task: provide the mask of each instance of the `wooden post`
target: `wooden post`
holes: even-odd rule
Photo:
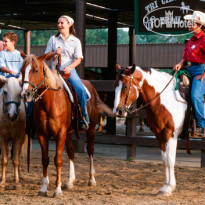
[[[109,11],[108,22],[108,67],[105,73],[106,80],[114,80],[116,77],[116,70],[115,66],[117,58],[117,23],[118,13],[119,12],[111,10],[113,11]],[[107,120],[107,127],[106,125],[107,134],[116,134],[116,121],[115,117],[114,119],[108,117]],[[108,106],[112,108],[113,108],[114,104],[114,97],[115,99],[114,93],[108,93],[107,99],[106,100],[106,104],[110,105]]]
[[[25,39],[25,44],[24,51],[26,55],[29,55],[30,54],[31,42],[31,31],[30,30],[26,30],[24,33]]]
[[[201,150],[201,167],[205,167],[205,150]]]
[[[129,40],[130,38],[129,45],[129,65],[131,65],[135,64],[136,45],[136,39],[135,32],[133,27],[130,27],[129,30]],[[136,118],[129,118],[129,114],[128,117],[126,120],[126,135],[130,137],[135,137],[136,135]],[[136,144],[131,144],[133,145],[127,145],[127,159],[133,158],[131,159],[136,159]],[[133,108],[136,108],[136,104],[135,107]]]
[[[82,50],[84,57],[81,63],[76,69],[77,72],[80,77],[80,78],[84,78],[84,73],[85,65],[84,61],[85,57],[85,33],[86,11],[86,7],[85,0],[76,0],[76,17],[74,25],[75,25],[76,33],[77,37],[80,39],[82,47]]]
[[[84,58],[81,63],[76,69],[77,72],[80,78],[83,79],[84,77],[84,69],[85,62],[84,64],[85,54],[85,24],[86,20],[85,17],[86,11],[86,7],[85,0],[76,0],[76,17],[74,25],[75,25],[76,33],[78,38],[80,39],[82,47],[82,50]],[[84,152],[84,141],[80,140],[77,140],[76,145],[76,151],[80,153]]]

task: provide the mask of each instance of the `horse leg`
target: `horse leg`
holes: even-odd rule
[[[140,120],[140,127],[139,132],[144,132],[144,123],[145,125],[144,120],[143,118],[138,119]]]
[[[2,139],[1,144],[2,160],[2,180],[0,184],[0,190],[4,190],[6,181],[6,170],[8,162],[8,140],[6,139]]]
[[[14,168],[14,174],[15,188],[16,190],[20,190],[22,188],[20,183],[19,176],[19,170],[20,160],[19,160],[21,152],[21,148],[24,141],[24,138],[19,135],[15,140],[14,139],[12,143],[13,151],[13,155],[12,160]]]
[[[89,156],[90,163],[89,178],[90,176],[88,185],[91,186],[96,186],[96,181],[94,176],[95,174],[94,164],[93,161],[94,147],[95,131],[95,125],[94,127],[91,123],[87,132],[86,131],[87,141],[87,152]]]
[[[165,168],[165,180],[164,184],[160,190],[159,190],[158,194],[160,194],[164,196],[168,196],[172,195],[172,193],[176,186],[176,181],[175,177],[174,168],[176,156],[177,138],[175,135],[174,138],[170,138],[168,142],[166,144],[166,150],[164,153],[162,150],[162,158]]]
[[[66,184],[66,188],[69,189],[73,188],[75,179],[76,178],[75,175],[74,159],[74,147],[72,141],[71,134],[67,134],[66,141],[65,140],[66,149],[70,162],[69,177],[68,182]]]
[[[97,129],[98,132],[101,132],[103,129],[103,116],[99,116],[98,120],[99,118],[99,125]]]
[[[62,128],[58,135],[57,134],[56,147],[56,155],[54,159],[54,162],[57,169],[57,175],[56,184],[56,188],[54,192],[54,197],[58,196],[62,196],[63,194],[61,188],[61,170],[63,162],[62,159],[62,155],[65,143],[66,137],[66,129]]]
[[[38,139],[41,147],[42,154],[42,158],[43,172],[42,185],[40,190],[38,194],[38,196],[47,196],[47,188],[49,183],[48,172],[49,159],[48,154],[48,143],[49,141],[45,139],[43,135],[38,135]]]

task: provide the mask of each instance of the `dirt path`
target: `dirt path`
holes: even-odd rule
[[[131,205],[142,204],[190,204],[205,204],[205,192],[204,188],[205,180],[205,170],[202,168],[189,168],[176,166],[177,189],[171,197],[167,198],[155,195],[163,183],[164,177],[164,170],[162,164],[135,162],[113,159],[107,159],[96,157],[94,161],[95,164],[97,187],[88,187],[88,158],[83,154],[76,154],[76,179],[75,188],[69,191],[68,191],[63,188],[63,196],[60,198],[54,198],[52,197],[55,187],[55,167],[53,162],[54,152],[50,151],[50,161],[49,170],[50,184],[48,188],[48,197],[41,197],[37,196],[41,186],[42,169],[40,161],[41,161],[41,154],[39,150],[32,151],[31,172],[27,174],[27,170],[25,161],[22,162],[22,174],[24,178],[22,181],[22,191],[15,191],[13,187],[13,169],[11,161],[9,161],[7,178],[8,177],[7,183],[5,191],[0,193],[0,204],[51,204],[55,205],[70,204],[76,205],[81,204],[95,204],[99,205],[104,204],[127,204]],[[64,162],[62,172],[63,185],[68,179],[68,172],[69,164],[65,151],[63,156]]]

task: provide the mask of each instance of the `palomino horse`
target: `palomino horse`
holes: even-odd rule
[[[22,146],[26,139],[26,121],[25,108],[24,103],[20,96],[21,92],[21,88],[19,84],[20,76],[19,79],[12,77],[7,79],[1,75],[1,79],[6,82],[4,86],[0,95],[0,143],[2,154],[2,180],[0,184],[0,189],[4,189],[6,180],[6,171],[8,160],[8,143],[10,138],[12,140],[13,152],[13,164],[14,168],[15,188],[18,189],[22,187],[19,180],[19,159],[21,152]]]
[[[158,193],[167,196],[171,195],[176,186],[176,181],[174,171],[175,159],[176,155],[177,139],[182,130],[187,105],[176,100],[175,93],[175,87],[176,81],[174,78],[172,82],[172,76],[166,73],[157,71],[153,69],[144,70],[139,67],[132,66],[128,68],[122,69],[119,70],[117,79],[115,85],[116,85],[115,92],[115,100],[113,112],[116,112],[118,116],[122,117],[127,115],[127,110],[131,105],[139,96],[140,93],[144,103],[149,105],[146,108],[147,118],[149,127],[155,135],[161,149],[161,153],[163,162],[165,167],[165,179],[164,184],[161,188]],[[164,88],[164,90],[161,94],[161,92]]]
[[[67,154],[70,160],[70,170],[68,182],[66,184],[66,188],[72,188],[75,180],[74,161],[74,148],[72,142],[71,135],[67,133],[67,131],[71,124],[71,102],[60,78],[55,69],[52,72],[43,61],[47,58],[48,54],[37,57],[33,55],[26,56],[22,52],[22,57],[24,57],[23,65],[21,70],[23,75],[24,82],[22,95],[27,102],[32,100],[41,95],[34,105],[33,112],[33,118],[36,131],[41,147],[42,153],[43,175],[42,186],[38,195],[47,195],[47,187],[49,183],[48,174],[48,166],[49,162],[48,151],[49,140],[52,135],[56,142],[56,149],[55,164],[57,168],[57,173],[56,188],[54,194],[54,196],[62,195],[61,184],[61,178],[62,156],[64,145],[66,145]],[[90,160],[89,185],[96,185],[96,183],[94,175],[95,173],[93,161],[94,148],[95,128],[98,118],[98,96],[96,91],[92,85],[87,81],[82,81],[90,93],[92,97],[88,100],[87,107],[90,121],[89,128],[86,132],[87,136],[87,150]],[[111,109],[109,113],[112,113]]]

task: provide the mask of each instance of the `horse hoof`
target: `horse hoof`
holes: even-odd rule
[[[47,192],[43,192],[39,191],[38,196],[47,196]]]
[[[0,192],[3,192],[5,190],[5,186],[1,185],[0,188]]]
[[[16,184],[15,187],[14,187],[16,191],[18,191],[22,190],[22,185],[20,184]]]
[[[160,191],[156,194],[163,196],[168,197],[172,195],[172,193],[164,191]]]
[[[73,183],[68,183],[65,185],[65,189],[68,190],[72,189],[74,187]]]
[[[96,182],[94,181],[89,181],[88,186],[94,186],[95,187],[96,186]]]
[[[62,191],[58,192],[60,191],[55,191],[53,195],[53,197],[56,197],[54,198],[59,197],[63,196],[63,195]]]
[[[71,181],[68,181],[65,186],[66,190],[72,189],[74,186],[75,179]]]

